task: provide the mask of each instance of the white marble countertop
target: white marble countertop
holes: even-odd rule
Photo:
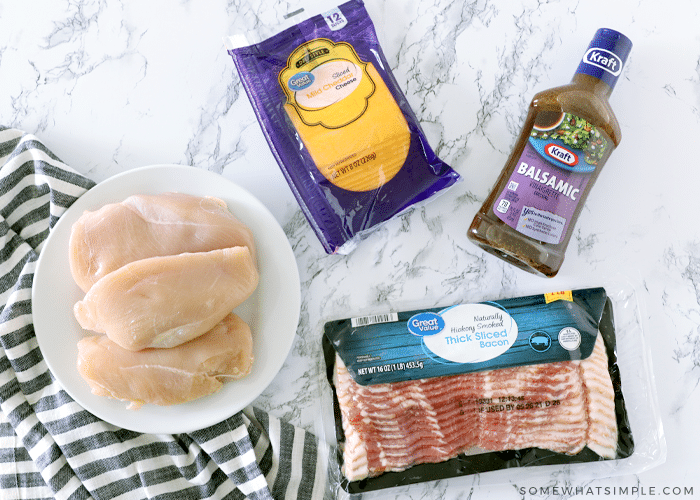
[[[465,180],[428,205],[388,223],[347,256],[326,255],[300,211],[267,146],[222,38],[234,29],[264,23],[290,8],[288,3],[271,0],[248,2],[217,0],[165,2],[75,0],[70,2],[0,0],[0,124],[35,134],[64,162],[98,182],[122,171],[153,164],[185,164],[214,171],[250,190],[269,208],[285,230],[295,252],[301,278],[302,308],[295,344],[281,372],[255,404],[299,426],[316,432],[323,381],[319,375],[321,326],[325,320],[384,308],[402,310],[409,304],[439,305],[512,296],[606,282],[612,276],[622,276],[634,289],[651,358],[668,453],[664,464],[636,474],[568,482],[558,475],[494,484],[486,474],[392,491],[386,498],[496,499],[673,496],[700,495],[699,427],[700,399],[700,225],[695,217],[700,211],[700,162],[695,150],[700,130],[700,8],[694,0],[553,2],[530,0],[515,2],[428,0],[368,0],[367,5],[392,68],[436,152],[462,175]],[[569,81],[594,31],[601,26],[620,30],[635,42],[627,66],[610,100],[622,127],[623,141],[604,169],[582,213],[558,277],[549,280],[524,273],[482,252],[467,240],[466,229],[500,172],[534,93]],[[581,487],[574,495],[555,488],[566,486]]]

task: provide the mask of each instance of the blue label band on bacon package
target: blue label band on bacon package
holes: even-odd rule
[[[353,0],[306,19],[258,43],[244,44],[245,37],[231,36],[226,40],[228,49],[271,150],[306,217],[328,253],[349,253],[365,235],[377,226],[418,203],[429,199],[458,181],[461,177],[433,152],[413,112],[390,70],[363,2]]]
[[[630,457],[634,447],[616,359],[616,334],[611,301],[602,287],[446,307],[327,321],[323,341],[328,381],[333,389],[335,422],[342,478],[338,486],[350,494],[390,488],[395,486],[515,467],[605,461]]]
[[[603,289],[576,290],[568,297],[553,299],[545,295],[541,295],[423,310],[353,318],[326,324],[326,334],[356,382],[363,385],[411,380],[500,368],[589,358],[598,336],[598,327],[606,299]]]

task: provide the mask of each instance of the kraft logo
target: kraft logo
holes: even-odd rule
[[[545,152],[551,157],[569,166],[573,166],[577,165],[579,160],[577,155],[571,151],[565,148],[552,143],[553,144],[548,144],[545,148]]]
[[[583,61],[600,68],[608,72],[617,77],[621,73],[623,64],[621,59],[614,53],[604,49],[596,48],[591,48],[584,54]]]

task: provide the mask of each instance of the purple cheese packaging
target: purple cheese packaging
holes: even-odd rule
[[[378,40],[374,26],[361,0],[352,0],[309,17],[310,10],[301,9],[305,19],[257,43],[250,43],[250,34],[237,34],[226,38],[226,44],[268,144],[302,210],[327,253],[347,254],[355,248],[357,243],[381,224],[421,202],[425,202],[460,180],[459,174],[437,156],[431,148],[417,119],[391,71]]]

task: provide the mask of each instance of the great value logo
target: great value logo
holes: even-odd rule
[[[408,330],[413,334],[419,336],[433,335],[438,333],[445,327],[445,321],[440,315],[429,312],[417,314],[410,318],[407,325]]]
[[[288,82],[288,88],[293,91],[296,92],[303,90],[311,86],[314,82],[315,78],[313,74],[309,72],[299,72],[290,78]]]

